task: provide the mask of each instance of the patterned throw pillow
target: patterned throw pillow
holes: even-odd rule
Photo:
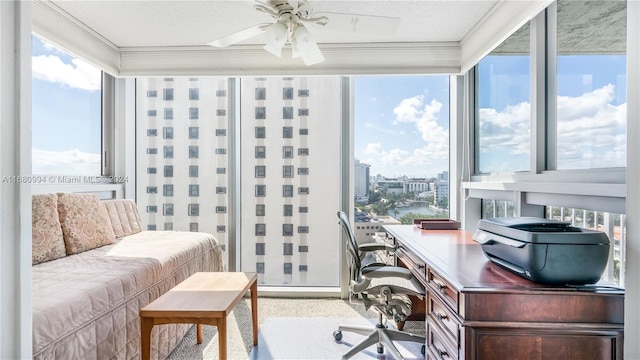
[[[57,194],[39,194],[32,196],[32,265],[34,265],[56,259],[66,256],[65,245],[57,208]]]
[[[106,210],[100,201],[99,197],[93,194],[71,193],[58,193],[58,209],[67,255],[79,253],[106,245],[111,244],[115,242],[115,236]]]

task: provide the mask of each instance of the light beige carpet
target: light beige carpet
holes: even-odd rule
[[[288,318],[310,318],[309,326],[296,327],[296,339],[290,339],[291,346],[304,347],[319,346],[322,352],[322,344],[312,343],[306,344],[305,340],[316,338],[320,327],[314,327],[313,319],[322,320],[322,318],[338,318],[345,319],[344,323],[349,323],[349,319],[360,321],[367,319],[374,323],[378,313],[371,311],[365,311],[363,306],[358,304],[349,304],[347,300],[331,299],[296,299],[264,298],[260,297],[258,301],[258,313],[259,331],[267,319]],[[228,359],[249,360],[253,347],[251,329],[250,300],[247,298],[242,300],[228,317],[227,339],[228,343]],[[218,359],[218,344],[217,329],[212,326],[203,326],[203,341],[201,345],[196,344],[196,334],[194,325],[189,331],[183,340],[167,359],[174,360],[193,360]],[[405,329],[410,332],[424,335],[424,322],[407,322]],[[326,336],[327,345],[335,345],[331,331]],[[261,332],[259,341],[268,342],[270,337],[265,337]],[[281,351],[280,355],[276,354],[270,358],[285,358]],[[261,348],[268,347],[268,343],[258,343]],[[314,356],[309,358],[320,358],[315,349]],[[348,350],[348,344],[344,344],[344,351]],[[328,358],[332,356],[327,353]]]

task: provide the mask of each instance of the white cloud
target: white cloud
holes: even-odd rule
[[[616,97],[614,86],[610,84],[575,97],[558,96],[557,102],[558,168],[580,168],[624,166],[626,149],[626,104],[614,105]],[[480,109],[479,114],[482,121],[480,128],[480,151],[483,156],[496,159],[500,169],[491,169],[495,171],[519,169],[523,165],[514,163],[514,155],[530,154],[530,103],[524,102],[506,108],[501,111],[490,108]]]
[[[449,139],[448,130],[438,124],[437,119],[443,104],[434,99],[428,104],[424,105],[424,95],[419,95],[414,97],[402,100],[400,104],[393,110],[396,115],[396,121],[403,123],[412,123],[426,144],[421,148],[414,151],[414,155],[438,159],[448,158],[449,152]]]
[[[100,173],[100,168],[101,158],[99,153],[87,153],[76,149],[63,151],[50,151],[32,148],[32,173],[38,175],[44,174],[65,175],[95,175]]]
[[[101,89],[101,72],[96,68],[90,64],[80,59],[72,59],[70,64],[64,63],[58,56],[52,55],[40,55],[32,57],[32,69],[33,77],[37,79],[53,83],[57,83],[75,88],[93,91]]]

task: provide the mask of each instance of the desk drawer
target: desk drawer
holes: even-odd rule
[[[402,263],[397,265],[403,266],[409,269],[413,274],[422,284],[426,286],[426,266],[425,262],[413,256],[406,250],[402,248],[399,248],[396,250],[397,260]]]
[[[453,309],[456,313],[460,314],[459,301],[459,291],[455,288],[448,282],[431,268],[427,268],[427,284],[429,289],[439,294],[442,300]]]
[[[443,335],[435,324],[428,317],[427,322],[427,330],[426,328],[427,336],[426,342],[427,350],[427,359],[440,360],[458,360],[458,352],[456,347]]]
[[[435,324],[439,325],[443,332],[450,340],[454,344],[456,348],[459,347],[460,341],[460,335],[461,323],[448,307],[444,305],[437,295],[434,295],[433,292],[429,292],[427,301],[428,311],[427,311],[430,321]]]

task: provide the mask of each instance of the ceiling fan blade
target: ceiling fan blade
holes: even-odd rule
[[[253,26],[249,28],[233,33],[221,38],[207,43],[207,45],[218,47],[224,47],[246,40],[261,34],[265,31],[266,27],[271,24],[267,23]]]
[[[372,35],[386,35],[395,33],[400,23],[400,18],[392,17],[366,15],[339,13],[323,12],[313,13],[314,18],[324,16],[328,18],[328,23],[322,27],[323,30]]]

